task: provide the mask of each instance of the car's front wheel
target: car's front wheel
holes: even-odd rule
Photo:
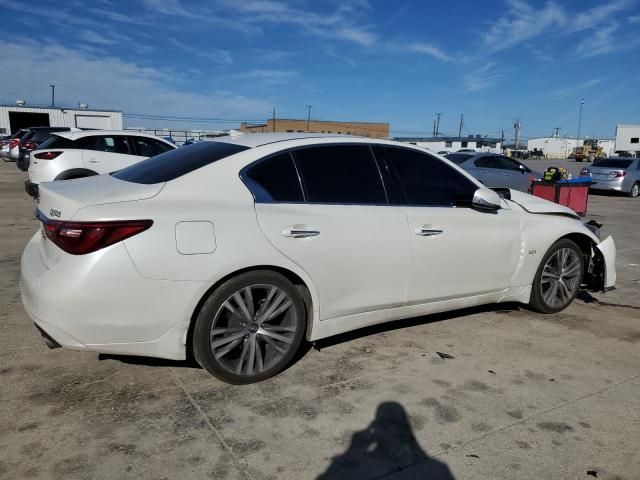
[[[241,274],[225,282],[211,293],[203,305],[197,317],[193,335],[193,354],[198,363],[217,378],[232,384],[246,384],[261,381],[278,373],[290,363],[303,341],[306,322],[306,314],[304,302],[295,287],[286,277],[271,271],[254,271]]]
[[[582,282],[584,267],[584,259],[580,249],[576,243],[568,239],[561,239],[553,244],[542,259],[534,280],[530,304],[533,309],[542,313],[556,313],[566,308],[575,298]]]

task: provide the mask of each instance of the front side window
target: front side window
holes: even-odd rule
[[[126,154],[132,154],[129,144],[126,136],[89,136],[79,139],[78,143],[82,149],[109,153]]]
[[[379,170],[368,146],[360,145],[329,145],[306,148],[295,151],[296,162],[305,188],[307,201],[314,203],[364,204],[373,204],[382,205],[388,203]]]
[[[405,194],[407,204],[425,206],[471,206],[473,195],[478,187],[472,182],[454,169],[443,162],[427,154],[413,150],[390,147],[386,147],[387,158]]]
[[[268,158],[251,167],[247,172],[247,176],[252,182],[250,188],[253,192],[257,201],[262,201],[267,200],[279,202],[302,202],[304,199],[301,185],[294,165],[292,156],[288,152]]]

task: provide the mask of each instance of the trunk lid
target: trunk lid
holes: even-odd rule
[[[41,183],[39,187],[38,210],[46,217],[51,220],[72,220],[79,210],[85,207],[147,199],[157,195],[162,189],[165,183],[155,184],[141,184],[123,181],[106,174],[78,179]]]
[[[626,172],[626,168],[611,168],[595,167],[591,167],[590,172],[591,170],[591,175],[594,180],[598,179],[601,180],[610,180],[619,177],[622,172]]]

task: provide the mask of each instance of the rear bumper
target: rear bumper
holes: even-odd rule
[[[36,184],[27,179],[26,181],[25,179],[25,190],[27,194],[34,198],[37,198],[39,194],[38,184]]]
[[[589,190],[598,191],[596,190],[605,191],[623,191],[623,182],[619,181],[618,182],[602,180],[595,180],[594,184],[590,185]]]
[[[20,155],[16,162],[17,167],[21,170],[25,172],[29,170],[30,159],[29,154],[23,155],[25,154],[20,154]]]
[[[104,353],[148,356],[179,360],[186,359],[185,341],[194,299],[202,290],[201,282],[179,282],[144,279],[135,269],[123,244],[117,244],[91,254],[75,256],[61,253],[58,259],[50,261],[47,267],[41,257],[41,242],[45,241],[38,232],[26,246],[21,262],[20,290],[25,311],[53,343],[73,350],[86,350]]]

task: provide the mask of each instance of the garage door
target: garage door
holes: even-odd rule
[[[75,118],[76,127],[80,128],[93,129],[111,129],[110,116],[86,115],[76,115]]]

